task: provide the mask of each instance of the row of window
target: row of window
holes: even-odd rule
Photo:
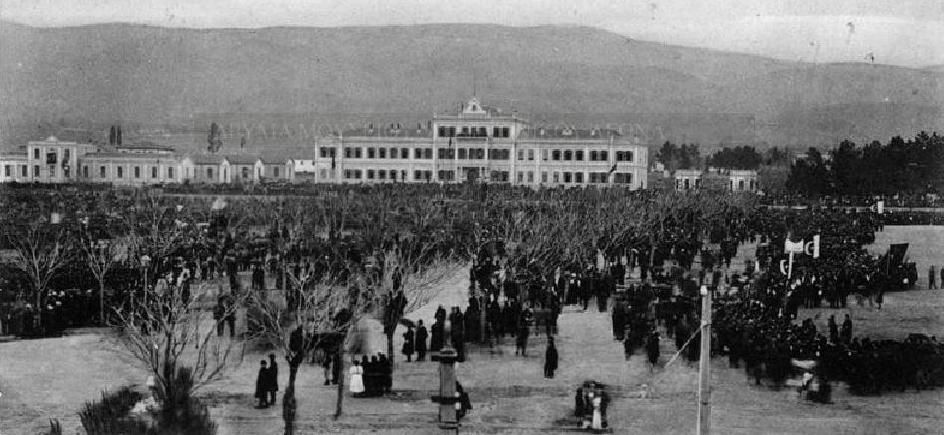
[[[489,131],[487,127],[481,126],[464,126],[460,128],[453,126],[444,126],[442,125],[438,127],[438,137],[489,137]],[[493,126],[491,132],[491,137],[506,138],[510,137],[510,127],[505,127]]]
[[[388,148],[382,147],[366,147],[366,158],[371,159],[410,159],[410,148],[402,147],[404,148],[392,147]],[[358,147],[344,147],[344,155],[345,159],[360,159],[365,157],[364,148]],[[413,148],[413,159],[433,159],[433,148]],[[333,158],[337,156],[336,148],[332,147],[321,147],[319,153],[321,158]]]
[[[46,152],[46,164],[57,164],[58,154],[55,148],[49,148]],[[64,147],[63,152],[63,162],[69,162],[71,156],[70,149]],[[40,160],[41,150],[38,146],[37,148],[33,148],[33,160]]]
[[[99,166],[98,177],[104,179],[108,177],[108,167],[103,165]],[[133,178],[138,179],[142,178],[142,170],[140,166],[135,166],[132,168]],[[115,173],[116,178],[124,178],[124,166],[116,166]],[[159,170],[157,166],[152,166],[150,172],[150,178],[154,179],[158,178]],[[175,179],[175,174],[174,167],[167,167],[167,173],[166,177],[169,179]],[[82,169],[84,178],[89,178],[89,166],[85,165]],[[212,170],[208,169],[208,178]]]
[[[407,181],[407,171],[403,170],[379,170],[369,169],[367,170],[353,169],[343,171],[343,178],[349,180],[358,179],[356,180],[364,179],[365,174],[367,180],[378,180]],[[432,180],[432,170],[415,170],[413,180],[418,181],[428,181]],[[321,171],[322,178],[326,178],[325,170]],[[443,171],[439,171],[441,176]]]
[[[12,177],[15,170],[13,165],[4,165],[4,177]],[[20,165],[21,170],[21,174],[20,176],[24,178],[28,176],[28,165]],[[37,165],[35,168],[38,174],[39,167]]]
[[[368,170],[352,169],[343,171],[343,178],[347,180],[376,180],[407,181],[408,172],[404,170],[366,169]],[[541,171],[540,176],[540,183],[548,183],[550,178],[553,183],[576,184],[583,184],[585,180],[585,172],[553,172]],[[610,172],[591,172],[586,174],[587,182],[591,184],[604,184],[609,183]],[[516,171],[516,178],[518,184],[535,183],[535,171]],[[510,182],[510,171],[490,171],[490,182]],[[613,174],[612,184],[632,184],[633,174],[619,172]],[[432,171],[425,170],[415,170],[412,181],[431,181]],[[456,181],[456,171],[448,170],[439,170],[437,173],[439,181]],[[325,179],[328,172],[322,169],[320,178]]]
[[[457,155],[459,160],[485,160],[487,155],[487,160],[510,160],[510,150],[498,148],[493,149],[477,148],[437,148],[437,155],[438,159],[455,159]],[[410,159],[410,148],[387,147],[367,147],[366,152],[366,159]],[[541,160],[546,161],[585,161],[585,155],[584,150],[541,149]],[[345,159],[360,159],[365,157],[362,147],[344,147],[344,155]],[[432,159],[432,148],[413,148],[413,159]],[[522,149],[517,151],[517,160],[521,161],[526,160],[531,161],[535,160],[535,149]],[[589,161],[609,161],[609,151],[589,151]],[[631,151],[617,151],[614,158],[618,162],[632,162],[635,154]],[[322,158],[336,157],[336,147],[322,147],[319,152]]]
[[[57,177],[58,167],[56,164],[48,164],[47,167],[47,175],[49,178],[53,178]],[[33,165],[33,178],[41,178],[41,165]],[[62,176],[66,178],[70,178],[72,174],[68,165],[63,165],[62,172]],[[25,177],[27,172],[26,165],[22,166],[22,176]]]

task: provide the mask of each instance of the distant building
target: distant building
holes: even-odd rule
[[[294,160],[288,157],[263,155],[258,160],[256,164],[257,178],[258,182],[295,182],[296,164]]]
[[[648,151],[646,145],[622,137],[619,131],[606,129],[553,128],[535,127],[523,118],[481,105],[477,98],[471,98],[458,112],[435,116],[424,125],[407,126],[395,123],[383,125],[366,124],[362,128],[345,130],[316,142],[313,160],[298,160],[284,156],[197,154],[182,156],[175,154],[173,148],[148,142],[102,146],[59,141],[54,137],[28,144],[25,156],[15,153],[3,156],[4,182],[17,180],[47,183],[86,181],[130,186],[169,183],[229,183],[296,182],[296,174],[306,174],[303,179],[320,183],[457,182],[484,182],[531,186],[566,187],[615,185],[633,189],[642,189],[648,186]],[[26,175],[22,175],[25,157]]]
[[[178,158],[172,154],[119,152],[106,152],[87,153],[81,157],[81,180],[88,182],[110,183],[115,185],[134,186],[181,182],[181,164]]]
[[[184,157],[181,161],[181,167],[183,175],[185,181],[198,184],[219,184],[226,183],[229,179],[229,163],[227,159],[221,156],[213,154],[197,154]]]
[[[310,168],[315,169],[315,182],[344,183],[428,182],[456,182],[475,181],[535,186],[590,186],[619,185],[634,189],[645,188],[647,184],[646,172],[648,157],[646,146],[625,139],[615,130],[562,128],[556,129],[534,127],[515,114],[508,115],[480,104],[476,98],[472,98],[455,114],[437,115],[427,125],[405,126],[398,124],[374,125],[369,123],[360,129],[345,131],[316,145],[316,156]]]
[[[78,181],[78,163],[79,157],[95,149],[93,144],[78,144],[74,142],[59,141],[55,136],[51,136],[43,141],[30,141],[27,146],[27,162],[30,181],[44,183],[66,183]]]
[[[317,172],[316,164],[314,159],[294,159],[294,171],[297,173],[308,173],[313,174]]]
[[[0,153],[0,183],[9,182],[30,182],[28,160],[26,151],[17,151],[11,152]]]
[[[753,170],[734,170],[709,167],[707,171],[692,169],[677,169],[673,175],[676,190],[680,191],[696,189],[706,187],[708,177],[712,180],[711,184],[713,188],[717,181],[721,183],[721,188],[732,191],[748,191],[753,192],[757,190],[757,171]]]

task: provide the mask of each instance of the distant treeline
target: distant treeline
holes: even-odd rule
[[[875,141],[862,148],[850,141],[844,141],[825,156],[817,149],[810,148],[805,158],[799,159],[792,165],[786,184],[788,191],[809,197],[869,195],[927,194],[944,192],[944,138],[935,133],[931,135],[921,131],[912,141],[896,136],[886,144]]]

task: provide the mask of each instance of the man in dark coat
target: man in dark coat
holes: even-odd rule
[[[838,326],[835,320],[835,316],[831,314],[828,320],[829,339],[830,343],[835,344],[839,343],[839,337]]]
[[[254,398],[257,399],[257,408],[264,408],[268,407],[267,398],[268,394],[267,389],[268,370],[266,361],[262,359],[257,377]]]
[[[426,328],[424,325],[422,320],[419,319],[417,329],[415,333],[415,348],[417,355],[417,361],[424,361],[426,356],[427,348],[427,341],[428,333]]]
[[[646,343],[646,348],[648,360],[650,364],[650,372],[652,372],[655,366],[658,361],[660,355],[659,340],[659,333],[653,330],[651,334],[650,334]]]
[[[440,305],[437,309],[435,315],[434,313],[434,318],[435,320],[444,322],[446,318],[446,311],[442,305]]]
[[[444,323],[437,319],[432,327],[432,331],[430,343],[430,351],[435,352],[439,352],[443,348],[444,344]]]
[[[527,344],[530,331],[529,326],[530,317],[528,316],[529,312],[525,311],[519,316],[516,335],[516,355],[520,354],[523,356],[527,356]]]
[[[840,333],[840,337],[843,342],[848,344],[851,340],[852,336],[852,323],[850,318],[848,314],[846,314],[845,319],[842,325]]]
[[[381,393],[389,393],[392,388],[392,365],[390,360],[383,353],[379,353],[379,366],[378,364],[381,384]]]
[[[625,324],[624,309],[625,305],[622,303],[617,303],[613,306],[612,315],[612,329],[614,340],[622,340],[625,330]]]
[[[403,335],[404,342],[403,343],[402,352],[406,357],[408,362],[412,362],[412,355],[414,352],[414,340],[415,334],[412,326],[409,326],[407,331]]]
[[[275,354],[271,353],[269,355],[270,360],[269,364],[267,380],[267,391],[269,395],[268,403],[275,406],[278,389],[278,365],[275,359]]]
[[[549,338],[545,355],[544,374],[545,378],[552,379],[554,376],[554,371],[558,368],[559,357],[558,352],[554,344],[554,340]]]

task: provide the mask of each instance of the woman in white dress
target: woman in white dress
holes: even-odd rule
[[[591,429],[596,430],[602,430],[602,413],[601,409],[602,401],[601,395],[599,394],[595,394],[592,400],[593,412],[592,422],[591,425]]]
[[[364,393],[365,389],[363,381],[363,368],[358,361],[355,360],[349,370],[350,377],[349,390],[355,397]]]

